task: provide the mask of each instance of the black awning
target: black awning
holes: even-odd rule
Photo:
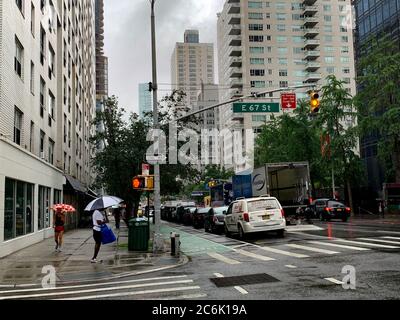
[[[86,194],[88,190],[88,189],[83,183],[76,179],[71,176],[67,175],[65,175],[67,181],[67,185],[68,185],[74,190],[78,192],[84,193]]]

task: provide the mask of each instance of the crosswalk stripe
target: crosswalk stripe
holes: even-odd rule
[[[263,261],[274,261],[277,260],[266,256],[260,255],[247,251],[239,249],[234,249],[234,251],[245,256],[246,256],[257,259]]]
[[[286,265],[284,266],[290,269],[296,269],[297,267],[293,265]]]
[[[357,240],[369,241],[382,243],[386,243],[391,244],[400,245],[400,242],[396,241],[384,240],[380,239],[364,238],[357,238]]]
[[[232,265],[239,264],[242,263],[238,261],[233,259],[228,258],[222,255],[215,252],[210,252],[212,253],[206,253],[210,256],[218,260],[226,263]]]
[[[372,249],[359,247],[352,246],[342,245],[334,243],[318,241],[309,241],[309,243],[321,245],[335,247],[348,249],[360,251],[368,251]]]
[[[323,278],[326,280],[336,284],[341,285],[343,284],[343,282],[338,280],[334,278]]]
[[[184,295],[172,297],[161,298],[157,297],[157,300],[179,300],[194,299],[198,299],[207,297],[207,294],[187,294],[189,295]],[[145,300],[154,300],[154,298],[149,298],[147,299],[142,299]]]
[[[87,296],[70,298],[60,299],[53,299],[56,300],[66,300],[64,301],[70,300],[68,301],[77,300],[84,300],[103,299],[108,298],[123,297],[137,295],[142,295],[156,293],[174,292],[177,291],[185,291],[201,289],[199,286],[192,286],[188,287],[176,287],[163,289],[147,290],[132,292],[117,293],[111,294],[99,295]]]
[[[178,281],[174,281],[160,282],[152,283],[138,284],[126,286],[122,286],[105,288],[101,288],[82,290],[70,291],[62,292],[44,293],[40,294],[20,295],[8,296],[0,297],[0,300],[19,299],[49,297],[80,294],[105,291],[112,291],[128,289],[132,289],[142,287],[160,286],[164,285],[177,284],[193,283],[193,280],[180,280]]]
[[[313,252],[323,253],[328,254],[336,254],[340,253],[340,252],[323,249],[311,247],[301,245],[293,244],[286,244],[286,246],[293,248],[305,250]]]
[[[293,257],[300,258],[307,258],[310,256],[302,254],[294,253],[287,251],[282,250],[268,247],[260,247],[260,249],[264,249],[263,250],[279,254]]]
[[[384,245],[372,243],[363,242],[355,241],[340,239],[335,239],[332,241],[335,241],[347,243],[357,244],[363,246],[371,246],[381,248],[386,248],[395,249],[400,248],[396,246]]]
[[[188,276],[186,275],[182,275],[180,276],[171,276],[159,277],[139,279],[122,281],[106,282],[91,284],[82,285],[66,286],[61,286],[53,288],[42,288],[26,289],[12,290],[4,291],[0,291],[0,294],[17,293],[32,292],[49,291],[62,290],[73,289],[86,288],[104,286],[111,285],[124,284],[140,282],[154,281],[159,280],[180,279],[185,278]]]
[[[241,287],[239,286],[235,286],[234,288],[241,293],[245,295],[249,294],[248,293],[248,291],[247,291]]]
[[[400,240],[400,237],[384,236],[386,237],[382,237],[382,238],[387,239]]]

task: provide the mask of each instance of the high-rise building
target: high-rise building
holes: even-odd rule
[[[353,31],[350,26],[351,16],[350,0],[332,1],[312,0],[270,1],[226,0],[222,12],[218,14],[218,54],[220,97],[220,102],[227,101],[233,97],[248,95],[258,92],[307,84],[314,85],[318,88],[322,86],[326,77],[332,73],[346,82],[346,88],[351,94],[355,94],[355,76],[353,52]],[[220,122],[222,127],[239,130],[252,129],[258,134],[260,126],[269,120],[271,113],[233,113],[231,104],[220,108]],[[268,96],[260,101],[279,102],[280,93]],[[297,98],[306,98],[308,89],[297,90]]]
[[[78,212],[67,219],[67,227],[74,227],[78,224],[77,218],[83,210],[82,206],[86,196],[91,193],[88,188],[93,178],[90,163],[92,154],[89,138],[94,133],[91,124],[95,111],[95,47],[94,0],[56,1],[30,0],[32,1],[0,1],[0,8],[0,211],[0,257],[49,237],[53,235],[51,205],[64,201],[69,202],[77,208]]]
[[[143,83],[139,84],[139,114],[140,118],[143,118],[145,114],[153,111],[152,98],[152,93],[149,89],[149,84],[147,83]]]
[[[361,49],[368,46],[368,41],[373,37],[380,39],[386,38],[391,39],[398,43],[399,51],[400,49],[400,0],[387,0],[377,1],[355,0],[353,2],[356,14],[357,30],[355,39],[356,57],[356,62],[365,55],[365,50]],[[378,192],[382,191],[382,184],[385,180],[385,176],[383,168],[379,161],[377,154],[379,138],[374,132],[369,135],[361,138],[360,145],[361,156],[365,163],[367,168],[368,184],[373,191]]]
[[[214,46],[210,43],[199,43],[199,32],[196,30],[185,30],[184,39],[185,42],[176,44],[171,61],[171,76],[172,88],[181,90],[186,93],[185,103],[190,109],[197,102],[197,94],[200,89],[201,83],[208,84],[214,84]]]

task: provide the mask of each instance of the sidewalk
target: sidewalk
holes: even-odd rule
[[[90,263],[94,249],[94,241],[92,237],[92,229],[82,229],[69,232],[64,235],[63,252],[55,252],[55,243],[53,238],[44,241],[24,249],[0,260],[0,287],[36,285],[40,285],[45,274],[42,274],[42,267],[47,266],[52,266],[56,269],[57,284],[63,284],[80,282],[103,281],[173,268],[187,263],[188,259],[184,255],[180,258],[170,257],[170,247],[166,241],[164,254],[158,254],[128,251],[128,229],[122,221],[120,231],[112,228],[119,240],[112,244],[102,246],[97,260],[103,260],[103,263],[94,264]],[[110,222],[110,226],[115,224]]]
[[[351,220],[348,221],[359,224],[372,225],[399,225],[400,223],[400,215],[386,215],[385,213],[385,216],[379,215],[357,215],[349,219]]]

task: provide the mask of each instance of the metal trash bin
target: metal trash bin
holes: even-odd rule
[[[149,243],[149,222],[142,218],[138,218],[129,220],[128,244],[128,251],[147,251]]]

